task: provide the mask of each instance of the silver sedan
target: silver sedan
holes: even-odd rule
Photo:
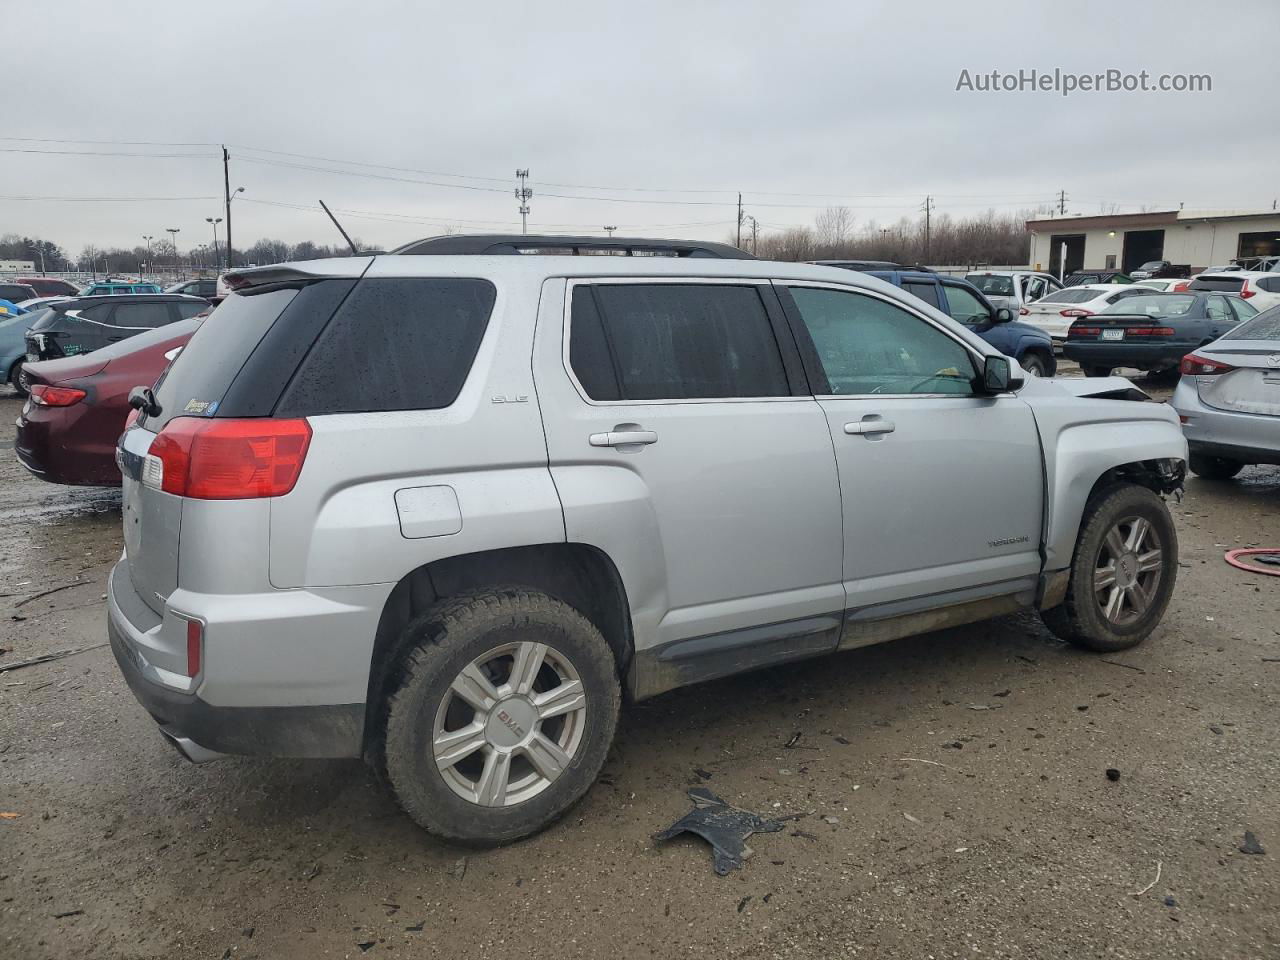
[[[1217,340],[1200,347],[1182,359],[1180,369],[1182,376],[1170,402],[1180,416],[1190,451],[1189,464],[1191,471],[1208,479],[1229,480],[1248,464],[1280,464],[1280,307],[1275,307],[1238,326]]]

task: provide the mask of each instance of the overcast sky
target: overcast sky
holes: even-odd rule
[[[8,41],[4,52],[5,138],[0,143],[0,231],[44,236],[74,255],[86,244],[129,246],[178,226],[180,247],[211,240],[206,216],[222,216],[221,142],[231,150],[236,247],[263,237],[331,242],[339,238],[315,205],[322,197],[366,244],[386,247],[453,227],[469,231],[519,230],[513,171],[530,170],[530,230],[657,234],[722,239],[734,229],[736,190],[766,230],[809,222],[826,205],[850,206],[859,226],[914,215],[928,193],[942,215],[1031,208],[1066,190],[1068,213],[1097,213],[1113,203],[1121,208],[1270,209],[1276,197],[1276,70],[1270,42],[1280,24],[1280,3],[1234,2],[1229,14],[1196,3],[1062,3],[645,2],[434,3],[417,0],[117,3],[45,1],[25,8],[25,24],[57,43]],[[1083,74],[1105,71],[1211,75],[1212,92],[957,92],[960,74],[1056,69]],[[197,198],[127,202],[20,200],[15,198]],[[135,153],[141,156],[27,153],[21,150]],[[111,143],[19,142],[19,137]]]

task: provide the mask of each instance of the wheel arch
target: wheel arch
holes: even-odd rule
[[[615,563],[602,549],[583,543],[561,542],[489,550],[443,558],[422,565],[407,573],[392,589],[380,614],[371,658],[366,703],[365,750],[380,737],[385,721],[384,702],[393,687],[397,666],[404,651],[404,627],[439,601],[489,587],[518,586],[539,590],[570,605],[587,617],[601,632],[614,655],[620,678],[625,676],[634,652],[633,628],[627,590]]]

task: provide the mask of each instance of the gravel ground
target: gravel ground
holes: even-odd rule
[[[1280,580],[1239,573],[1221,561],[1226,547],[1280,544],[1280,468],[1250,468],[1230,485],[1188,480],[1185,500],[1173,506],[1182,546],[1178,588],[1164,623],[1143,647],[1105,658],[1059,645],[1033,616],[1011,617],[680,691],[625,710],[616,749],[601,781],[563,822],[533,839],[493,852],[446,847],[414,828],[360,762],[226,760],[192,767],[165,745],[101,648],[0,676],[0,957],[52,958],[575,957],[1131,957],[1274,958],[1280,955],[1280,792],[1277,782]],[[103,580],[121,545],[118,493],[44,485],[9,460],[0,465],[0,664],[104,642]],[[699,840],[655,846],[649,836],[686,812],[694,783],[761,814],[804,814],[780,833],[757,836],[746,868],[720,879]],[[1249,829],[1267,853],[1240,852]],[[12,421],[18,401],[2,399],[0,413]]]

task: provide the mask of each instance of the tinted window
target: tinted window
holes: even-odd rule
[[[904,281],[902,286],[905,291],[935,307],[940,306],[936,283],[932,282],[910,281]]]
[[[575,299],[595,293],[601,314],[602,328],[614,365],[620,399],[629,400],[786,396],[790,393],[779,349],[768,315],[756,287],[715,284],[605,284],[575,288]],[[579,358],[591,355],[590,337],[580,344]],[[604,378],[594,373],[597,384]]]
[[[484,280],[447,278],[387,279],[360,280],[316,341],[286,391],[281,404],[282,414],[292,416],[352,412],[433,409],[449,406],[460,392],[487,326],[496,295],[493,285]],[[210,324],[220,324],[221,307]]]
[[[1255,285],[1259,288],[1267,292],[1271,292],[1276,293],[1280,292],[1280,277],[1266,277],[1255,280]]]
[[[1218,275],[1220,276],[1202,276],[1192,280],[1187,289],[1197,291],[1210,291],[1240,293],[1244,282],[1243,278]]]
[[[621,399],[617,376],[595,300],[593,288],[576,287],[573,295],[570,326],[570,365],[587,395],[593,399],[605,401]]]
[[[180,316],[184,319],[192,317],[210,308],[208,304],[196,302],[177,302],[175,305]]]
[[[946,290],[950,316],[960,322],[971,325],[988,323],[992,319],[990,311],[987,306],[969,291],[961,287],[948,284]]]
[[[161,328],[153,329],[111,344],[94,351],[95,358],[106,360],[135,353],[153,346],[158,343],[168,343],[190,335],[200,327],[202,320],[183,320]]]
[[[16,303],[29,299],[34,299],[37,295],[35,291],[30,287],[22,285],[10,284],[0,284],[0,299],[5,299],[10,301]]]
[[[1099,315],[1116,314],[1128,315],[1137,313],[1152,317],[1171,317],[1185,315],[1196,301],[1195,295],[1177,294],[1155,294],[1136,298],[1123,298],[1121,302],[1107,307],[1098,313]]]
[[[190,413],[213,415],[235,377],[267,330],[299,292],[291,288],[248,296],[232,295],[222,303],[209,323],[203,324],[157,385],[156,398],[162,410],[160,416],[142,419],[148,429],[157,431],[174,416]]]
[[[895,305],[870,296],[824,289],[797,287],[790,290],[802,320],[809,333],[829,383],[829,393],[836,395],[901,394],[971,394],[975,370],[970,353],[960,344],[924,320]]]
[[[117,306],[111,319],[112,324],[119,327],[142,328],[153,328],[163,326],[171,322],[173,318],[167,303],[130,303]]]
[[[1224,335],[1222,339],[1272,340],[1280,343],[1280,306],[1261,313],[1247,322],[1240,324]]]

